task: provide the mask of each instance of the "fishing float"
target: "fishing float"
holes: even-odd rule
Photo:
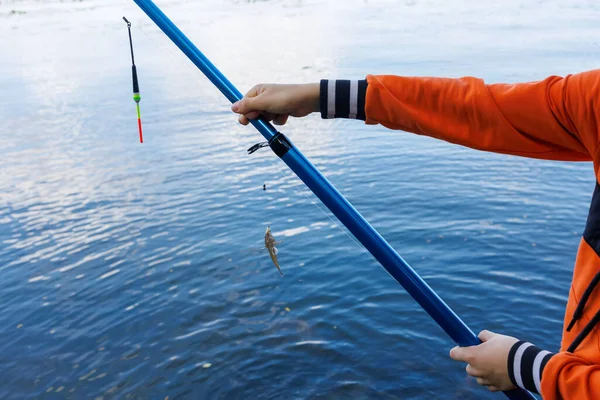
[[[124,16],[123,19],[126,23],[128,28],[129,39],[131,55],[132,63],[132,69],[133,91],[133,98],[136,104],[138,124],[139,136],[140,143],[143,143],[142,125],[141,120],[140,105],[141,97],[140,93],[137,73],[137,69],[135,63],[133,47],[132,40],[131,27],[131,23]]]
[[[464,322],[435,292],[348,201],[292,143],[285,135],[278,131],[266,120],[261,118],[249,121],[263,136],[272,150],[305,184],[377,260],[382,266],[434,320],[458,346],[472,346],[482,343],[471,329]],[[241,93],[151,0],[133,0],[221,92],[232,103],[243,99]],[[536,400],[532,394],[521,389],[503,392],[510,400]],[[255,144],[249,151],[250,153],[264,146]]]

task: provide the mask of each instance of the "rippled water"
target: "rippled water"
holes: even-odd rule
[[[76,2],[9,0],[0,2],[0,254],[1,398],[240,398],[474,399],[503,397],[487,393],[446,356],[453,344],[403,290],[314,203],[320,204],[269,150],[247,156],[245,149],[261,139],[253,129],[238,126],[224,99],[130,1],[95,0]],[[322,121],[317,115],[290,123],[284,131],[475,331],[486,328],[528,339],[551,350],[557,350],[572,268],[594,183],[591,164],[546,162],[476,152],[428,139],[349,121]],[[323,78],[359,78],[368,73],[485,77],[489,82],[533,80],[597,67],[599,6],[593,1],[499,1],[486,4],[470,1],[267,1],[161,1],[157,2],[242,91],[259,81],[310,82]],[[137,143],[135,109],[132,101],[127,34],[121,15],[131,19],[141,83],[146,144]],[[280,259],[285,276],[281,278],[260,245],[267,224],[281,240]]]

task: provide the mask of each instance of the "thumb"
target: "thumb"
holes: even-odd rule
[[[264,99],[259,95],[255,97],[245,97],[233,104],[231,108],[235,112],[241,114],[247,114],[252,111],[266,111],[266,105]]]
[[[470,352],[470,347],[462,347],[456,346],[450,350],[450,354],[449,354],[452,359],[458,361],[463,361],[467,362],[465,358],[469,356]]]
[[[482,342],[486,342],[496,335],[496,334],[492,332],[487,330],[484,330],[479,333],[478,337]]]

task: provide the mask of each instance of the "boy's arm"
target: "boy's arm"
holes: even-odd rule
[[[566,399],[589,400],[598,398],[600,391],[600,365],[591,362],[572,353],[564,352],[553,354],[542,350],[527,342],[519,341],[510,350],[508,360],[509,376],[514,385],[533,392],[542,394],[544,400],[559,400]]]
[[[600,115],[600,69],[561,78],[553,76],[539,82],[511,84],[486,84],[480,79],[469,77],[459,79],[407,77],[379,75],[369,75],[366,81],[321,81],[321,109],[323,118],[344,117],[364,119],[370,124],[381,124],[387,127],[429,136],[476,149],[535,158],[577,161],[590,161],[597,146]]]
[[[600,398],[600,365],[591,363],[579,357],[575,354],[566,352],[562,352],[553,356],[544,369],[541,381],[541,386],[543,399],[548,400],[575,399],[588,400]]]

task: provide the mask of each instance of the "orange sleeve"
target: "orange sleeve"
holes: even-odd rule
[[[417,77],[404,77],[385,75],[369,75],[365,104],[366,124],[382,124],[387,127],[429,136],[476,149],[542,159],[578,161],[591,161],[597,147],[600,115],[600,69],[564,77],[552,76],[537,82],[512,84],[486,84],[480,79],[468,77],[458,79]]]
[[[541,381],[541,393],[544,400],[590,400],[600,398],[600,365],[591,363],[571,353],[563,352],[554,355],[549,361],[544,369]]]

